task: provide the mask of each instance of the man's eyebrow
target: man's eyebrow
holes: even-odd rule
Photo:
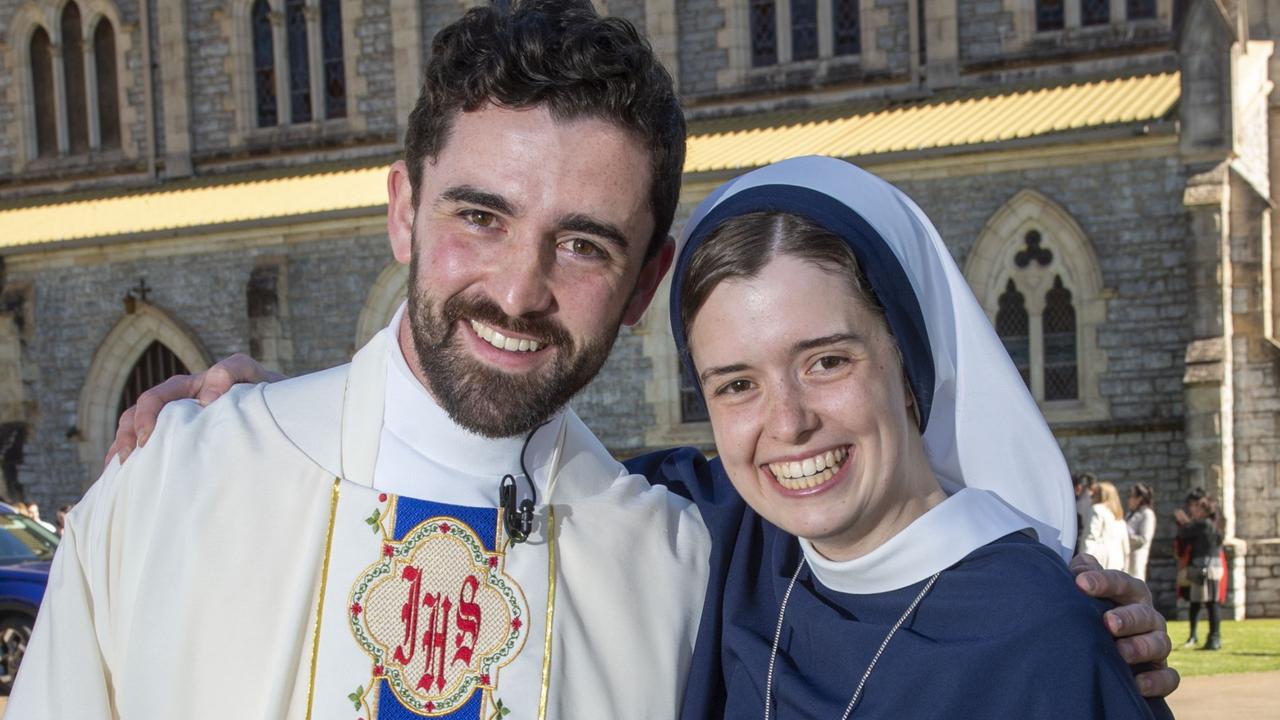
[[[463,203],[474,205],[499,213],[510,216],[518,214],[516,208],[505,198],[497,194],[481,190],[473,186],[465,185],[449,187],[440,194],[439,200]]]
[[[749,368],[748,364],[738,363],[729,365],[708,368],[699,374],[699,379],[704,383],[711,379],[713,376],[730,374],[743,371]]]
[[[624,252],[627,250],[629,243],[624,233],[616,225],[584,214],[576,213],[561,218],[558,224],[561,229],[590,235],[602,238],[609,241]]]
[[[860,341],[864,338],[856,334],[850,333],[837,333],[826,336],[803,340],[799,341],[793,345],[793,351],[799,352],[842,342],[855,341]]]

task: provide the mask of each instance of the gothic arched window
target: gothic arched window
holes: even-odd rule
[[[325,116],[329,119],[346,117],[346,95],[345,70],[343,54],[342,24],[340,0],[322,0],[321,9],[322,54],[325,101]]]
[[[1043,318],[1044,400],[1060,400],[1077,399],[1078,393],[1076,326],[1076,315],[1070,291],[1064,287],[1061,276],[1055,275],[1053,286],[1046,294]]]
[[[128,375],[119,400],[117,416],[135,404],[140,394],[170,377],[177,374],[188,374],[189,370],[173,351],[159,341],[153,341],[142,354]]]
[[[1024,381],[1029,387],[1031,382],[1031,352],[1029,319],[1024,296],[1018,291],[1014,281],[1011,277],[1007,282],[1005,291],[999,297],[995,323],[996,331]]]
[[[276,98],[276,83],[274,61],[274,46],[269,3],[265,0],[256,0],[253,5],[251,15],[257,126],[262,127],[275,126],[278,122],[278,114]]]
[[[63,10],[61,19],[64,83],[66,94],[66,111],[70,151],[74,154],[87,152],[89,145],[88,114],[85,87],[85,48],[83,38],[80,12],[75,2],[69,2]]]
[[[1099,330],[1107,320],[1106,299],[1101,270],[1091,242],[1066,210],[1035,190],[1021,190],[990,218],[966,260],[964,273],[1033,396],[1051,422],[1081,422],[1109,418],[1109,403],[1099,378],[1107,366],[1107,353],[1099,345]]]
[[[99,126],[100,148],[120,148],[121,142],[114,31],[109,20],[102,18],[98,22],[93,35]]]
[[[31,78],[34,97],[34,111],[37,157],[51,157],[56,155],[58,150],[57,127],[51,41],[47,32],[42,28],[37,28],[32,35],[30,47]]]
[[[286,11],[287,46],[289,70],[289,92],[292,123],[311,121],[312,116],[311,91],[307,20],[305,14],[305,0],[286,0]]]

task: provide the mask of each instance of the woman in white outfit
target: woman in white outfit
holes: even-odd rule
[[[1126,572],[1145,581],[1149,554],[1156,527],[1156,518],[1153,508],[1153,492],[1151,487],[1143,483],[1137,483],[1131,489],[1128,499],[1129,514],[1126,522],[1128,530],[1130,551]]]
[[[1094,556],[1105,569],[1125,570],[1129,559],[1129,534],[1123,518],[1123,512],[1118,491],[1111,482],[1099,482],[1091,489],[1094,503],[1084,545],[1084,551]]]

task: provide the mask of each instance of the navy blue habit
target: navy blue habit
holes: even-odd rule
[[[1026,535],[1014,533],[977,549],[941,574],[932,590],[893,638],[870,677],[851,718],[1040,718],[1062,720],[1094,718],[1172,718],[1164,700],[1142,698],[1101,617],[1109,605],[1089,598],[1076,588],[1068,568],[1052,550]],[[628,469],[696,502],[713,536],[710,578],[681,716],[683,720],[762,718],[770,655],[782,597],[803,556],[797,540],[756,515],[733,489],[718,460],[707,461],[697,450],[685,448],[644,455],[627,462]],[[801,572],[789,601],[774,674],[772,719],[839,720],[878,646],[927,581],[889,592],[859,596],[822,587],[807,568]]]

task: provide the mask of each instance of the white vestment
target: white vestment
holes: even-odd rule
[[[170,404],[150,442],[123,466],[114,461],[69,517],[40,614],[7,711],[6,720],[301,718],[348,720],[431,716],[454,718],[665,718],[677,715],[706,588],[710,539],[693,504],[627,472],[568,409],[535,433],[524,460],[540,492],[529,542],[508,546],[496,508],[457,507],[397,496],[374,487],[384,409],[388,328],[345,366],[276,384],[237,389],[203,411],[193,402]],[[516,456],[510,470],[525,490]]]

